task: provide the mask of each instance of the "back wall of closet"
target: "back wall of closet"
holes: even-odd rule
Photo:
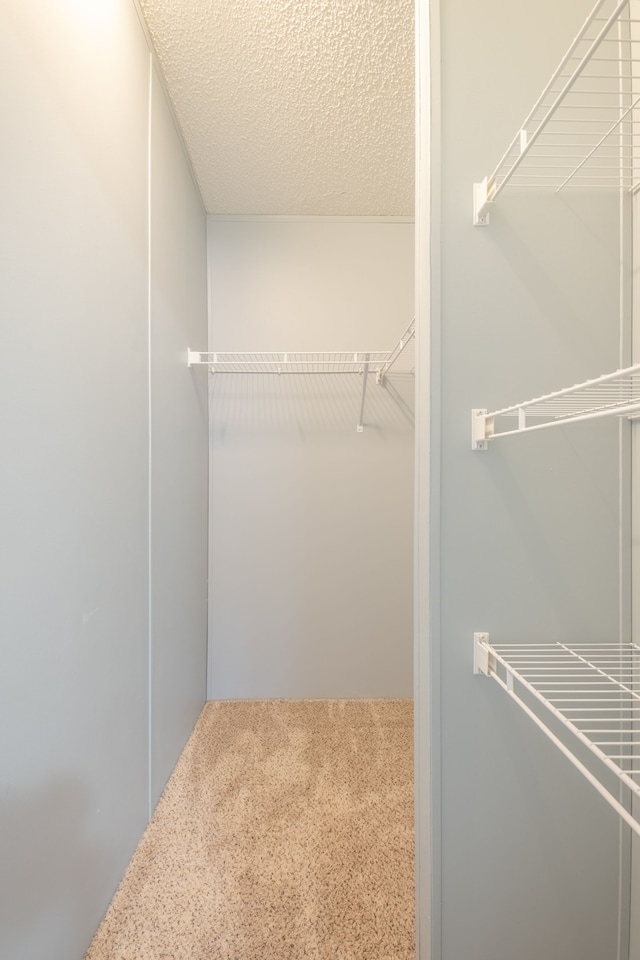
[[[363,383],[361,375],[215,375],[211,376],[210,628],[209,695],[214,698],[307,697],[391,697],[412,695],[413,376],[390,377],[386,388],[369,378],[362,434],[356,432]],[[262,351],[391,350],[413,317],[414,223],[382,220],[209,219],[210,350]]]

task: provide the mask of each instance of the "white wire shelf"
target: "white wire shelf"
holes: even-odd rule
[[[640,647],[631,643],[575,644],[553,643],[491,645],[487,633],[476,633],[474,637],[474,673],[492,677],[562,752],[636,833],[640,834],[640,824],[631,813],[631,797],[640,797],[640,688]],[[576,755],[579,751],[589,765]]]
[[[640,363],[582,383],[508,407],[489,412],[485,409],[472,409],[472,450],[487,450],[488,442],[499,438],[570,423],[613,416],[629,416],[640,412]],[[518,423],[513,425],[514,418]]]
[[[218,352],[198,353],[190,351],[189,365],[206,364],[212,374],[224,373],[241,374],[329,374],[364,373],[365,364],[377,371],[389,358],[389,352],[362,351],[353,353],[343,352],[298,353],[292,352],[266,353],[226,353]]]
[[[188,351],[188,365],[206,365],[210,373],[245,374],[363,374],[367,372],[375,373],[379,380],[392,372],[413,373],[415,365],[414,351],[409,349],[415,342],[415,319],[413,319],[392,350],[379,351],[275,352],[206,352]]]
[[[363,432],[363,419],[368,377],[370,373],[375,374],[377,384],[383,384],[389,375],[413,375],[415,371],[415,317],[391,350],[381,351],[275,352],[199,352],[188,349],[188,366],[206,366],[211,374],[330,375],[358,374],[363,376],[361,407],[357,427],[358,432]]]
[[[640,185],[640,159],[637,148],[640,131],[640,19],[633,17],[629,0],[598,0],[570,47],[492,173],[474,185],[474,224],[488,224],[490,206],[507,186],[552,188],[558,191],[573,187],[616,187],[636,191]]]

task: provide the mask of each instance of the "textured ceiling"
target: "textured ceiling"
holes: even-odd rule
[[[413,94],[414,41],[413,0],[140,0],[209,214],[284,215],[413,216],[414,117]]]

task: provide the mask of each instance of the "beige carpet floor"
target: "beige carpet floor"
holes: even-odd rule
[[[85,960],[414,960],[414,870],[412,706],[409,700],[215,701],[206,705],[91,946]]]

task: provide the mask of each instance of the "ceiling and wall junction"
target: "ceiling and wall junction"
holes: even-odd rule
[[[413,216],[414,146],[414,0],[203,0],[140,0],[208,213],[222,215],[357,216]]]

